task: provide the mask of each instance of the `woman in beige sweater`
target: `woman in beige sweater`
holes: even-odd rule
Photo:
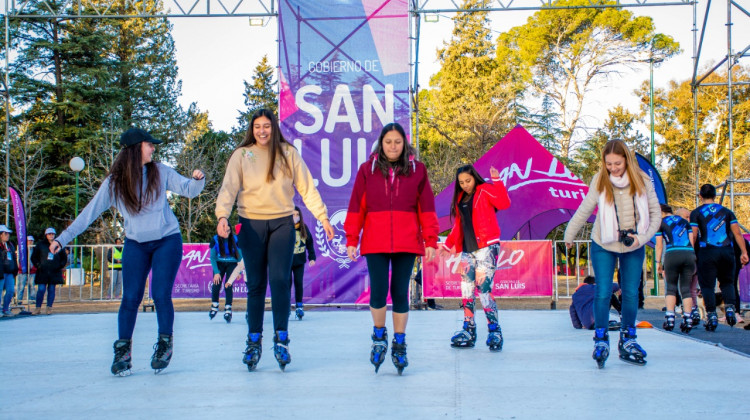
[[[595,346],[593,357],[602,369],[609,354],[608,324],[609,318],[609,305],[614,273],[619,260],[619,280],[622,293],[622,324],[618,349],[621,360],[639,365],[645,365],[646,352],[636,341],[635,324],[638,302],[638,291],[645,253],[644,246],[659,228],[661,220],[659,203],[652,183],[647,174],[640,170],[634,155],[622,140],[609,140],[602,150],[600,171],[593,177],[588,193],[569,223],[564,238],[567,248],[571,247],[579,230],[598,206],[598,211],[591,236],[589,255],[596,278],[596,294],[594,302],[595,324]]]
[[[250,371],[254,370],[261,356],[261,342],[266,289],[270,282],[274,331],[274,354],[282,371],[291,360],[289,352],[288,321],[290,309],[290,281],[295,233],[293,217],[295,188],[301,196],[308,209],[322,224],[330,241],[333,237],[333,229],[329,222],[326,207],[314,185],[312,176],[297,150],[282,137],[275,114],[271,110],[261,109],[254,113],[244,140],[230,157],[216,206],[217,234],[225,238],[230,234],[228,218],[236,201],[241,226],[238,243],[244,259],[248,294],[247,304],[248,338],[243,361]]]

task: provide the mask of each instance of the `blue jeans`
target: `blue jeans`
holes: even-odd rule
[[[594,304],[595,328],[608,328],[610,301],[612,293],[612,285],[617,260],[620,264],[620,284],[622,295],[622,327],[634,326],[638,307],[638,292],[646,248],[642,247],[631,252],[619,253],[609,251],[592,241],[590,247],[590,256],[596,279]]]
[[[39,284],[37,293],[36,298],[36,308],[41,308],[44,297],[45,291],[48,291],[47,302],[47,307],[52,307],[55,299],[56,289],[56,285],[54,284],[49,285],[45,284]]]
[[[2,300],[2,311],[7,312],[8,310],[15,291],[15,276],[11,274],[5,274],[0,277],[0,295],[2,295],[3,290],[5,290],[5,294]]]
[[[149,271],[152,271],[151,290],[157,317],[158,333],[171,335],[173,331],[174,315],[174,309],[172,301],[172,290],[177,273],[182,260],[182,237],[177,233],[158,240],[140,243],[134,240],[125,241],[122,258],[123,288],[123,296],[118,315],[119,339],[131,339],[135,326],[138,310],[143,298]]]
[[[29,299],[33,301],[35,294],[34,288],[35,282],[34,284],[35,274],[21,274],[19,277],[19,281],[18,300],[19,302],[23,300],[26,288],[28,283],[29,291]]]

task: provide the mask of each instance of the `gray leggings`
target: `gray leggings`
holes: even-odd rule
[[[678,283],[681,297],[691,297],[691,284],[693,276],[696,270],[696,256],[693,250],[677,250],[668,252],[664,255],[664,267],[666,278],[666,295],[671,296],[677,296]]]

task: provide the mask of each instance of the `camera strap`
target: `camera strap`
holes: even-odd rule
[[[633,211],[635,226],[635,230],[634,228],[635,233],[639,233],[637,231],[637,216],[636,211],[635,196],[632,196],[633,204]],[[620,226],[618,210],[617,208],[616,201],[613,196],[613,203],[617,222],[618,232],[621,231]]]

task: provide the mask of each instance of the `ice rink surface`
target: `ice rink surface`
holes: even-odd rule
[[[308,311],[303,321],[289,320],[292,362],[282,373],[273,357],[271,313],[267,311],[262,357],[257,370],[249,373],[241,361],[247,329],[243,313],[234,313],[234,322],[226,325],[220,314],[211,322],[206,313],[176,312],[174,356],[168,369],[155,376],[149,364],[157,334],[155,313],[139,313],[134,338],[132,376],[115,378],[110,372],[117,326],[116,313],[80,314],[26,317],[0,323],[0,419],[120,418],[219,419],[351,419],[399,418],[404,419],[675,419],[750,418],[750,396],[743,393],[750,378],[750,358],[703,342],[653,329],[638,329],[638,340],[648,353],[646,367],[637,367],[617,360],[616,333],[610,338],[613,351],[604,369],[599,370],[591,357],[593,347],[592,332],[572,329],[567,311],[500,311],[500,319],[505,341],[502,353],[490,353],[485,344],[484,316],[479,312],[477,346],[473,349],[452,349],[448,341],[463,319],[461,311],[412,311],[407,331],[409,365],[400,377],[388,357],[377,375],[369,361],[372,325],[369,312],[348,310]],[[393,336],[389,319],[389,339]]]

